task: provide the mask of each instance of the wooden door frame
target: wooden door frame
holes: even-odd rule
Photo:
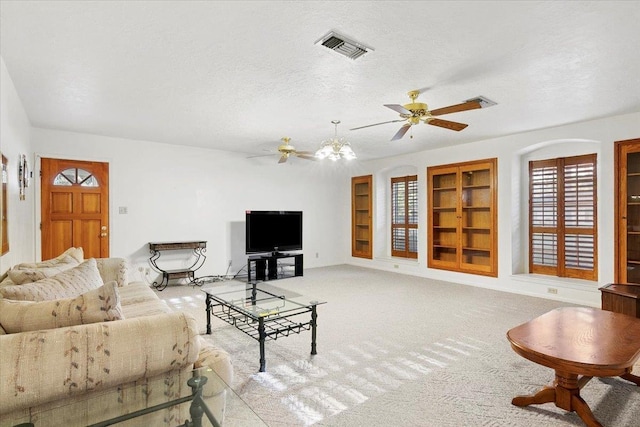
[[[34,231],[35,261],[41,261],[42,247],[42,235],[40,226],[42,219],[42,205],[41,201],[42,193],[41,175],[42,171],[41,162],[41,158],[47,158],[65,160],[70,160],[92,162],[90,161],[108,163],[111,165],[113,159],[90,157],[91,156],[82,157],[67,155],[45,154],[36,152],[34,166],[34,178],[32,182],[34,183]],[[111,233],[113,220],[111,214],[112,208],[111,185],[108,192],[108,201],[109,221],[108,228],[109,232],[107,238],[110,249],[112,246]]]

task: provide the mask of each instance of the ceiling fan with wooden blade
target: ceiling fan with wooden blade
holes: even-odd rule
[[[419,90],[407,92],[412,102],[404,105],[394,104],[384,104],[384,106],[393,110],[400,114],[401,119],[384,122],[353,128],[349,130],[356,130],[388,123],[403,122],[408,122],[402,126],[392,138],[391,141],[399,140],[404,136],[411,126],[423,123],[456,131],[460,131],[467,127],[467,124],[436,118],[437,116],[487,107],[497,104],[483,97],[479,97],[454,105],[433,110],[429,110],[428,105],[424,103],[416,102],[417,98],[420,94]]]
[[[312,160],[316,160],[315,153],[304,151],[297,151],[290,143],[291,138],[287,137],[284,137],[280,139],[283,143],[279,145],[277,149],[280,156],[278,163],[284,163],[288,160],[290,156],[295,156],[303,159]],[[272,154],[253,156],[247,158],[253,158],[271,156],[276,154]]]
[[[295,156],[303,159],[312,160],[316,160],[315,153],[311,152],[303,151],[297,151],[290,143],[290,138],[284,137],[280,139],[284,142],[278,146],[278,151],[282,154],[278,162],[279,163],[283,163],[287,161],[290,156]]]

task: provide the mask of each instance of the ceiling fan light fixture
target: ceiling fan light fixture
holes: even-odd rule
[[[401,119],[367,125],[350,129],[356,130],[389,123],[402,122],[406,122],[396,133],[390,141],[400,140],[412,126],[421,122],[438,127],[459,132],[468,127],[467,124],[441,119],[440,120],[439,116],[497,105],[497,103],[488,99],[483,96],[479,96],[465,101],[461,103],[440,108],[431,111],[426,103],[416,102],[421,90],[413,90],[407,93],[412,102],[404,105],[394,104],[383,104],[384,106],[393,110],[399,113]],[[409,137],[413,138],[413,134]]]
[[[315,156],[317,158],[323,160],[321,159],[329,158],[332,156],[333,152],[332,141],[325,141],[321,144],[321,148],[316,151]]]
[[[337,125],[341,122],[338,120],[333,120],[332,122],[335,126],[335,135],[333,138],[323,141],[320,148],[315,152],[315,157],[319,159],[327,159],[335,161],[342,159],[347,160],[352,160],[357,158],[349,143],[342,138],[337,138]]]
[[[340,157],[345,159],[346,160],[351,160],[356,159],[356,156],[349,143],[345,141],[341,148],[340,147],[339,153]]]

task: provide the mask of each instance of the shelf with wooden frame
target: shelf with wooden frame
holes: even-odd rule
[[[351,188],[352,192],[352,256],[371,259],[373,254],[373,235],[372,212],[372,184],[373,180],[372,175],[367,175],[352,178]]]
[[[616,284],[640,284],[640,138],[615,142],[615,162],[614,166],[615,174],[615,231],[615,263],[616,267],[614,276]]]
[[[428,267],[433,268],[493,276],[497,276],[497,159],[490,159],[431,167],[427,168],[428,196]]]

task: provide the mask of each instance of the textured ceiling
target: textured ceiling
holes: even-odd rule
[[[609,116],[640,111],[640,1],[606,2],[466,2],[369,1],[337,2],[215,1],[98,2],[62,1],[0,1],[0,51],[33,126],[244,152],[254,156],[277,146],[280,138],[288,135],[297,149],[314,150],[335,132],[331,120],[342,120],[337,132],[350,141],[360,159],[385,157]],[[419,99],[435,110],[482,94],[499,105],[440,117],[469,124],[461,133],[426,125],[415,126],[401,141],[389,142],[402,123],[387,124],[351,132],[349,128],[398,119],[398,114],[382,105],[408,103],[408,90],[424,89]],[[376,49],[354,61],[314,43],[331,29]]]

